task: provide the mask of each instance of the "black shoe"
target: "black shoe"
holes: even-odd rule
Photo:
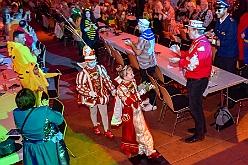
[[[186,139],[185,140],[186,143],[194,143],[195,142],[204,140],[204,135],[200,135],[196,136],[194,133],[194,135]]]

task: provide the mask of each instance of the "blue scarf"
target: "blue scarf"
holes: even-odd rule
[[[140,37],[146,39],[144,40],[148,40],[150,43],[150,48],[148,49],[148,53],[151,54],[153,54],[154,53],[155,39],[154,35],[151,29],[149,28],[147,29],[142,33]]]

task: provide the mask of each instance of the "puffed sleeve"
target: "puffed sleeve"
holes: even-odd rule
[[[83,69],[82,71],[81,71],[77,74],[76,83],[76,90],[82,95],[89,96],[90,89],[88,85],[89,84],[88,79]]]
[[[212,52],[206,52],[206,50],[212,50],[207,47],[211,45],[203,42],[200,42],[197,47],[197,51],[193,51],[192,54],[194,54],[189,56],[192,58],[188,59],[187,60],[188,56],[186,59],[180,59],[180,66],[184,68],[185,68],[190,71],[199,71],[199,69],[201,69],[207,59],[212,57],[206,57],[210,54],[212,54]]]
[[[139,97],[137,93],[131,93],[127,87],[123,85],[119,85],[121,86],[118,86],[117,90],[117,94],[122,101],[124,105],[130,105],[138,101],[139,101]]]
[[[63,122],[64,118],[61,113],[51,109],[47,106],[46,111],[47,109],[47,117],[49,121],[57,125],[61,124]]]

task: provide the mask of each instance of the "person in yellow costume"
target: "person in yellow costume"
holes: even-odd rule
[[[19,31],[15,31],[13,34],[14,42],[7,42],[9,55],[11,57],[12,61],[11,67],[15,70],[14,71],[20,75],[23,75],[26,71],[30,62],[32,62],[36,63],[37,61],[37,55],[39,54],[39,50],[38,49],[34,50],[34,54],[32,54],[29,48],[25,46],[24,45],[26,40],[25,35],[23,32]]]
[[[21,85],[23,85],[23,88],[28,88],[33,91],[36,97],[36,105],[37,107],[42,105],[41,102],[41,100],[43,92],[48,93],[47,88],[49,85],[46,78],[50,78],[59,75],[63,75],[60,73],[43,73],[41,69],[40,69],[36,63],[29,63],[28,70],[23,76],[23,81],[25,82]]]

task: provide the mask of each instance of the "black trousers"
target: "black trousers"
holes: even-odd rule
[[[146,71],[147,71],[149,75],[153,76],[154,72],[155,72],[156,66],[151,67],[146,69],[140,69],[141,79],[142,77],[142,82],[143,82],[145,81],[149,83],[150,81],[149,77],[147,76]],[[155,91],[153,89],[149,91],[149,96],[150,104],[153,105],[153,104],[156,105],[155,99],[156,95]]]
[[[217,55],[217,52],[214,60],[214,64],[215,66],[227,71],[232,73],[235,74],[236,74],[236,65],[238,56],[230,57],[221,57]]]
[[[202,106],[202,100],[203,94],[208,84],[208,78],[203,78],[199,79],[187,79],[187,84],[186,84],[188,92],[189,100],[189,105],[191,114],[195,123],[196,132],[196,136],[203,135],[206,131],[206,123],[204,114]]]

